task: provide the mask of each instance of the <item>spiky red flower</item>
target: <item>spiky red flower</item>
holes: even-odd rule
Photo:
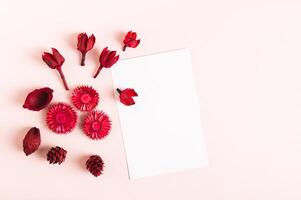
[[[51,88],[45,87],[46,88],[42,88],[34,90],[28,94],[25,101],[22,107],[33,111],[39,111],[46,107],[51,101],[53,97],[53,91]]]
[[[111,121],[108,115],[101,111],[92,111],[85,117],[83,125],[83,130],[86,135],[92,139],[97,140],[97,139],[101,139],[105,137],[109,134],[109,132],[111,129]]]
[[[80,33],[78,36],[78,40],[77,49],[82,53],[81,66],[83,66],[85,65],[85,61],[86,53],[92,49],[95,43],[96,39],[94,35],[92,33],[92,35],[88,37],[89,36],[85,33]]]
[[[130,31],[128,32],[127,33],[123,41],[124,44],[123,51],[125,51],[127,47],[136,48],[139,44],[140,43],[140,39],[137,40],[137,33],[135,32]]]
[[[73,108],[70,106],[66,104],[62,103],[58,103],[53,105],[48,110],[46,119],[49,129],[56,133],[63,134],[67,133],[73,131],[71,130],[75,127],[77,120],[77,115]]]
[[[80,86],[76,88],[73,91],[71,99],[74,106],[78,109],[82,111],[90,111],[94,109],[98,104],[99,100],[99,95],[97,91],[93,88],[89,86]]]
[[[92,174],[96,177],[102,174],[103,169],[104,167],[104,163],[102,159],[99,155],[94,155],[90,156],[88,160],[86,162],[86,167],[90,172]]]
[[[119,93],[120,102],[127,106],[130,106],[135,104],[135,102],[133,98],[134,97],[138,96],[138,95],[134,89],[129,88],[122,90],[121,91],[118,87],[117,90],[118,94]]]

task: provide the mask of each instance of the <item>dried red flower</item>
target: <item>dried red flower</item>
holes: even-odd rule
[[[117,88],[117,92],[119,93],[120,102],[127,106],[130,106],[135,104],[135,102],[133,98],[134,97],[139,95],[134,91],[136,90],[129,88],[128,88],[124,90],[119,90],[121,89]]]
[[[62,103],[56,103],[58,104],[53,104],[49,109],[47,113],[46,121],[49,128],[51,130],[56,133],[60,134],[64,134],[72,131],[76,124],[77,120],[77,115],[73,108],[70,106],[66,104]]]
[[[78,36],[78,40],[77,49],[82,53],[81,66],[85,66],[85,61],[86,53],[92,49],[95,43],[96,39],[94,35],[92,33],[92,35],[88,37],[89,36],[85,33],[80,33]]]
[[[104,163],[101,157],[97,155],[94,155],[90,156],[88,160],[86,162],[86,167],[90,172],[92,174],[96,177],[100,176],[102,174],[104,166]]]
[[[109,68],[113,66],[118,60],[119,59],[119,55],[116,55],[116,51],[109,51],[107,46],[106,49],[105,47],[100,55],[99,59],[100,65],[97,70],[97,71],[94,76],[95,79],[99,74],[102,68]]]
[[[78,109],[82,111],[90,111],[94,109],[98,104],[99,100],[99,95],[97,91],[93,88],[89,86],[80,86],[73,90],[73,92],[72,97],[71,97],[73,105]]]
[[[34,127],[28,131],[23,140],[23,150],[26,155],[27,156],[35,152],[39,147],[41,142],[40,131],[38,128]]]
[[[59,166],[63,161],[64,163],[64,161],[66,157],[67,151],[61,147],[55,146],[57,147],[53,147],[48,151],[47,156],[47,160],[48,160],[50,164],[57,164],[58,162]]]
[[[65,77],[62,71],[62,66],[65,60],[63,56],[61,55],[57,49],[53,48],[51,48],[52,50],[52,54],[47,52],[44,52],[44,54],[42,56],[43,61],[52,69],[56,69],[59,73],[64,85],[65,89],[68,90],[69,90],[69,88],[66,81]]]
[[[30,92],[27,96],[25,101],[22,107],[33,111],[39,111],[46,107],[51,101],[53,97],[53,91],[51,88],[45,87],[44,88],[36,89]]]
[[[127,33],[123,41],[124,44],[123,51],[125,51],[127,47],[136,48],[139,44],[140,43],[140,39],[137,40],[137,33],[135,32],[130,31],[128,32]]]
[[[83,130],[86,135],[92,139],[97,140],[97,139],[101,139],[107,136],[111,129],[111,123],[110,119],[108,115],[101,111],[92,111],[85,117],[83,125]]]

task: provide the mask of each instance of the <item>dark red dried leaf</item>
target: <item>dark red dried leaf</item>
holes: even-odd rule
[[[42,88],[34,90],[28,94],[25,101],[22,107],[33,111],[39,111],[46,107],[51,101],[53,97],[53,91],[51,88],[45,87],[43,88]]]
[[[34,127],[28,131],[23,140],[23,150],[26,155],[27,156],[31,154],[36,151],[39,147],[41,142],[40,131],[38,128]]]

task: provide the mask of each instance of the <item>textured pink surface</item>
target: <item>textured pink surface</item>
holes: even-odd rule
[[[89,199],[87,198],[146,200],[160,199],[221,200],[287,199],[294,200],[301,199],[300,185],[301,119],[301,83],[300,79],[301,53],[301,5],[299,1],[276,0],[234,1],[159,0],[145,1],[99,1],[95,0],[79,1],[36,1],[32,0],[22,1],[13,0],[0,2],[1,40],[0,53],[1,57],[0,140],[0,199],[48,199]],[[121,50],[121,37],[130,29],[137,31],[141,38],[141,46],[134,50],[129,48],[122,58],[148,54],[187,46],[191,50],[209,156],[210,167],[202,169],[131,181],[128,180],[125,156],[116,107],[113,100],[110,70],[104,70],[97,81],[91,78],[97,67],[98,56],[102,48],[108,45],[113,49]],[[63,136],[51,133],[46,127],[43,118],[46,112],[36,113],[22,109],[22,104],[27,92],[37,87],[48,86],[54,88],[55,101],[67,101],[70,95],[65,92],[56,73],[45,66],[41,59],[41,53],[45,50],[49,51],[51,46],[58,48],[66,58],[64,71],[71,88],[81,84],[90,84],[100,90],[102,102],[100,108],[111,115],[113,123],[112,134],[102,141],[90,141],[78,128],[69,135]],[[96,48],[88,54],[85,69],[79,66],[80,54],[76,49],[76,34],[82,31],[93,33],[97,36]],[[41,130],[42,142],[40,151],[27,158],[23,153],[21,147],[23,137],[30,126],[38,126]],[[101,178],[95,178],[85,170],[83,164],[90,153],[101,154],[106,163],[105,173]],[[45,152],[51,145],[61,145],[69,151],[67,161],[61,166],[50,166],[45,160]]]

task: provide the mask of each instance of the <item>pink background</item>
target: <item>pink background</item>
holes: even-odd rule
[[[214,200],[301,199],[301,161],[300,157],[301,147],[301,81],[300,76],[301,70],[301,5],[300,1],[274,0],[236,1],[157,0],[147,1],[136,0],[86,1],[65,0],[37,1],[32,0],[22,1],[13,0],[0,2],[1,43],[0,48],[1,61],[0,136],[0,199],[38,199],[119,199],[144,200],[165,199]],[[121,50],[120,42],[124,32],[132,29],[137,31],[143,40],[140,47],[120,54],[122,58],[126,58],[185,47],[191,50],[206,140],[208,147],[210,167],[201,169],[132,181],[128,180],[125,156],[115,102],[113,101],[111,75],[109,70],[104,71],[96,81],[91,78],[97,66],[97,58],[101,49],[107,45],[111,48]],[[69,101],[70,94],[65,92],[55,71],[51,71],[40,59],[42,51],[49,50],[51,46],[58,48],[67,59],[63,69],[71,87],[81,84],[91,84],[100,91],[103,99],[100,108],[110,114],[114,125],[110,136],[102,141],[90,141],[78,128],[71,134],[62,136],[51,133],[45,126],[44,119],[45,112],[32,112],[22,109],[22,104],[27,92],[35,88],[46,86],[52,87],[55,91],[55,101]],[[88,54],[85,69],[79,66],[79,54],[76,49],[76,35],[83,31],[94,33],[97,38],[96,48]],[[42,132],[42,148],[36,153],[26,158],[22,151],[22,139],[30,126],[38,126]],[[84,169],[85,160],[90,153],[101,154],[107,164],[103,177],[95,178]],[[59,144],[69,151],[67,161],[62,166],[50,165],[44,160],[48,147]]]

